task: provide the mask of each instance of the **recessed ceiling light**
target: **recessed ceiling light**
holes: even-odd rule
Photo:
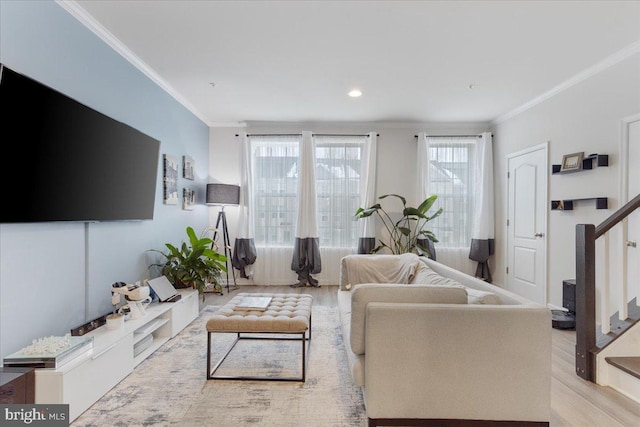
[[[468,89],[473,90],[475,88],[475,84],[469,84],[468,87]]]
[[[347,94],[351,97],[359,97],[363,94],[362,93],[360,90],[356,89],[352,90]]]

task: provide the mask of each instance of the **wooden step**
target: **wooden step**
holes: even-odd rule
[[[606,357],[605,361],[611,365],[616,367],[629,374],[639,379],[640,379],[640,357]]]

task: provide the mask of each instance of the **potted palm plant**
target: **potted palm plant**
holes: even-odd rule
[[[221,293],[222,289],[220,284],[221,272],[226,272],[226,257],[211,247],[213,240],[206,237],[198,237],[192,227],[187,227],[186,231],[188,238],[188,242],[183,241],[179,247],[166,242],[167,252],[152,249],[151,251],[160,253],[166,261],[161,264],[153,264],[149,267],[160,267],[162,272],[176,288],[193,288],[198,290],[204,301],[204,292],[210,284],[215,291]]]
[[[428,242],[438,243],[435,233],[425,228],[427,223],[442,214],[443,208],[439,209],[430,216],[426,215],[437,199],[437,195],[433,195],[425,199],[417,208],[408,206],[405,198],[396,194],[387,194],[379,197],[380,200],[389,197],[399,198],[403,205],[402,216],[395,222],[382,206],[378,203],[368,208],[359,208],[355,215],[358,219],[370,217],[375,214],[380,219],[388,234],[386,241],[379,238],[379,245],[373,249],[371,253],[375,253],[386,247],[393,254],[400,254],[412,252],[422,255],[431,255]]]

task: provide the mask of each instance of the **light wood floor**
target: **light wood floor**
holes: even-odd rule
[[[564,331],[552,329],[552,376],[551,399],[552,410],[551,427],[575,426],[580,427],[595,426],[593,427],[640,426],[640,405],[608,387],[603,387],[583,380],[574,373],[574,363],[575,331]],[[215,305],[223,305],[239,292],[261,292],[306,293],[312,295],[314,299],[314,305],[330,306],[337,307],[337,286],[323,286],[319,288],[291,288],[287,286],[241,286],[239,290],[224,291],[224,295],[212,294],[206,294],[204,304]]]

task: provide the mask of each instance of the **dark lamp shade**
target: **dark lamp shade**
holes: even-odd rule
[[[240,201],[240,186],[236,185],[220,184],[207,184],[206,204],[231,205],[239,205]]]

